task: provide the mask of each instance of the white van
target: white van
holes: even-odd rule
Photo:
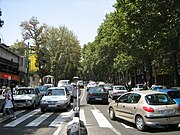
[[[61,80],[59,81],[57,86],[60,87],[65,86],[69,84],[70,84],[70,80]]]

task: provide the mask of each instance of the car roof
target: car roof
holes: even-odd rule
[[[34,87],[19,87],[16,89],[34,89]]]
[[[126,87],[123,85],[113,85],[113,87]]]
[[[180,91],[180,90],[176,89],[156,89],[155,91],[163,92],[176,91]]]
[[[132,91],[127,93],[136,93],[146,96],[144,95],[155,94],[164,94],[164,92],[155,91],[151,90],[144,90],[140,91]]]
[[[65,87],[52,87],[48,88],[48,90],[51,89],[65,89]]]

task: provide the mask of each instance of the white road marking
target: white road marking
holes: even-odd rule
[[[48,126],[53,127],[59,127],[65,120],[66,119],[62,118],[62,114],[61,114]]]
[[[17,115],[21,113],[26,111],[24,110],[19,110],[21,111],[17,111],[16,110],[15,115]],[[0,122],[2,122],[10,118],[9,115],[7,118],[3,119],[1,118]]]
[[[32,111],[27,114],[22,116],[23,117],[20,117],[17,119],[3,126],[6,127],[14,127],[20,123],[31,117],[39,112],[39,109],[35,109],[37,110]]]
[[[59,135],[60,130],[61,132],[62,126],[62,122],[57,129],[53,134],[54,135]]]
[[[28,127],[36,127],[42,122],[46,119],[52,114],[54,113],[46,113],[44,114],[43,114],[39,117],[33,121],[31,122],[27,125],[25,126]]]
[[[122,123],[120,124],[122,125],[126,128],[132,128],[132,127]]]
[[[118,135],[120,135],[122,134],[118,131],[117,131],[114,127],[110,129]]]
[[[105,117],[99,110],[91,110],[96,120],[100,127],[108,128],[112,128],[113,127]]]
[[[85,116],[84,109],[80,109],[80,120],[82,120],[86,126],[86,120]]]

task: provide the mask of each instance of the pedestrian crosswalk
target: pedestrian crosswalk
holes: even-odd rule
[[[15,112],[17,117],[15,120],[11,119],[12,118],[6,119],[4,119],[0,118],[0,128],[5,127],[3,128],[11,127],[9,128],[14,128],[22,123],[27,123],[25,124],[20,125],[26,127],[24,128],[33,127],[37,127],[41,125],[44,122],[48,120],[48,126],[51,127],[59,127],[63,124],[62,123],[68,122],[72,119],[73,115],[73,111],[71,110],[67,112],[51,112],[41,113],[40,109],[37,109],[29,111],[25,110],[20,110]],[[105,117],[101,111],[97,109],[93,109],[87,110],[81,109],[80,112],[80,120],[82,120],[86,126],[91,125],[91,121],[90,120],[94,119],[96,122],[99,128],[108,128],[113,129],[113,127],[110,121]],[[122,126],[129,129],[134,127],[124,125],[126,124],[120,123]],[[52,117],[51,118],[51,119],[48,118]],[[29,122],[24,122],[27,121]],[[88,115],[87,113],[88,111]]]
[[[3,119],[4,118],[0,118],[0,127],[11,127],[11,128],[15,127],[19,125],[25,121],[31,121],[27,124],[23,126],[27,127],[37,127],[45,121],[50,117],[55,115],[54,119],[52,119],[49,125],[49,127],[56,127],[60,126],[63,122],[68,121],[72,115],[72,110],[69,112],[61,112],[63,113],[51,112],[41,113],[40,109],[36,109],[31,111],[30,112],[26,110],[20,110],[15,112],[15,113],[17,117],[16,119],[11,119],[11,117],[9,116]],[[7,122],[8,120],[8,124]]]

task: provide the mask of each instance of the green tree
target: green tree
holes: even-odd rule
[[[75,76],[77,75],[77,70],[80,64],[81,52],[81,48],[77,39],[77,38],[74,33],[64,26],[59,26],[59,28],[52,27],[48,27],[48,29],[45,34],[48,39],[48,43],[47,41],[45,48],[47,50],[45,51],[49,58],[48,62],[47,60],[47,65],[49,65],[49,68],[51,73],[55,78],[56,82],[57,81],[61,79],[71,79]]]
[[[48,25],[44,24],[40,25],[39,20],[38,22],[37,18],[33,17],[28,21],[25,21],[21,22],[20,26],[22,30],[22,36],[24,40],[24,41],[29,40],[34,47],[35,45],[35,52],[37,55],[37,60],[36,65],[39,69],[38,75],[42,78],[46,73],[44,69],[44,60],[42,59],[43,55],[42,53],[43,53],[41,49],[47,41],[46,41],[47,39],[44,34],[46,30],[47,26]],[[42,68],[43,67],[43,70]]]

